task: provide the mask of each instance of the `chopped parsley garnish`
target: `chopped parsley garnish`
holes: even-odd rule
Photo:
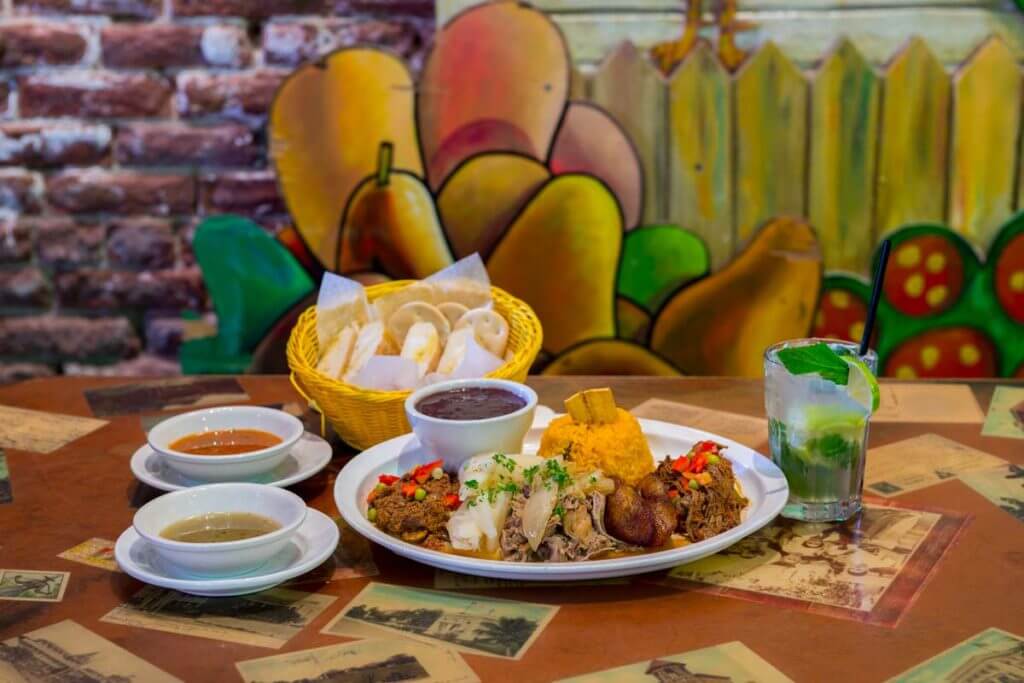
[[[475,480],[469,480],[464,483],[464,484],[467,488],[474,489],[478,489],[479,485],[479,483]]]
[[[523,473],[524,481],[529,485],[532,481],[534,477],[540,469],[538,465],[535,465],[524,469]]]
[[[553,513],[561,518],[565,516],[565,511],[561,504],[559,504],[554,508]]]
[[[548,481],[557,484],[558,488],[563,488],[571,482],[571,477],[564,467],[556,460],[550,459],[545,464],[543,476]]]
[[[514,471],[516,464],[512,459],[500,453],[496,453],[493,457],[494,461],[505,468],[510,472]]]
[[[519,489],[517,485],[513,482],[506,482],[497,487],[499,491],[503,491],[509,493],[513,495],[517,493]]]

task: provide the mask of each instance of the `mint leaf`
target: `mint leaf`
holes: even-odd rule
[[[777,353],[778,359],[790,373],[797,375],[810,374],[816,374],[838,385],[846,385],[849,377],[849,367],[845,361],[825,343],[820,342],[812,345],[780,349]]]

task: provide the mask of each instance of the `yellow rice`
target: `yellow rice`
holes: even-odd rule
[[[585,424],[574,421],[568,414],[553,420],[542,436],[539,453],[543,457],[551,457],[569,452],[567,458],[578,473],[599,469],[609,476],[616,477],[628,483],[635,483],[654,470],[653,458],[646,439],[636,418],[623,409],[617,409],[618,417],[615,422],[603,424]]]

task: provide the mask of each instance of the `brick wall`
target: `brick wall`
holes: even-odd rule
[[[277,86],[296,64],[337,47],[361,43],[385,45],[418,66],[433,29],[433,0],[3,0],[0,16],[0,382],[53,373],[165,374],[178,372],[174,356],[183,333],[181,310],[203,312],[209,308],[199,272],[189,254],[190,230],[202,216],[225,212],[247,214],[271,230],[287,220],[266,156],[265,113]]]

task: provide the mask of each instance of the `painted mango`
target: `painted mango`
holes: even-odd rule
[[[488,256],[514,218],[551,176],[543,164],[528,156],[506,153],[484,153],[468,159],[450,175],[438,193],[437,205],[441,220],[455,256],[460,258],[478,251],[484,259]]]
[[[572,101],[569,105],[554,142],[549,165],[553,173],[587,173],[604,181],[616,196],[622,209],[627,230],[636,227],[640,220],[643,208],[643,177],[640,163],[636,150],[628,136],[614,119],[596,104]]]
[[[435,43],[425,62],[417,91],[416,116],[430,188],[436,190],[463,160],[480,152],[514,151],[545,160],[566,103],[570,77],[570,61],[566,44],[557,26],[540,11],[519,2],[506,0],[478,5],[458,14],[435,36]]]
[[[781,340],[806,336],[811,328],[822,277],[822,261],[815,234],[809,225],[797,219],[779,218],[767,223],[755,234],[746,249],[721,271],[684,289],[669,299],[654,322],[650,348],[688,374],[725,375],[757,377],[763,375],[762,355],[766,347]]]
[[[643,346],[629,341],[618,339],[596,339],[584,342],[565,351],[551,362],[544,370],[542,374],[549,375],[635,375],[676,376],[680,374],[671,364]]]
[[[347,208],[343,225],[343,237],[338,260],[342,273],[372,270],[378,264],[386,274],[396,278],[423,278],[451,264],[453,260],[442,230],[430,193],[418,177],[410,173],[391,170],[392,149],[389,143],[383,143],[380,148],[377,172],[363,181],[356,189]]]
[[[656,312],[669,296],[685,284],[707,274],[710,266],[710,258],[706,245],[699,237],[674,225],[652,225],[640,227],[625,236],[623,255],[619,271],[618,291],[620,296],[627,298],[651,313]]]
[[[616,300],[616,318],[619,338],[633,341],[641,344],[645,344],[649,335],[652,319],[649,313],[632,301],[619,295]]]
[[[622,218],[616,199],[602,182],[585,175],[568,174],[552,178],[524,208],[495,248],[487,262],[492,283],[523,299],[534,308],[544,326],[544,350],[557,353],[585,339],[615,336],[615,282],[623,235]]]
[[[338,230],[346,204],[357,185],[374,170],[378,148],[385,141],[392,143],[395,151],[393,166],[412,174],[422,175],[414,118],[413,78],[401,60],[385,52],[371,49],[352,48],[333,52],[320,61],[302,66],[282,84],[271,106],[269,118],[270,153],[286,203],[300,233],[312,252],[327,268],[335,269],[338,250]]]

